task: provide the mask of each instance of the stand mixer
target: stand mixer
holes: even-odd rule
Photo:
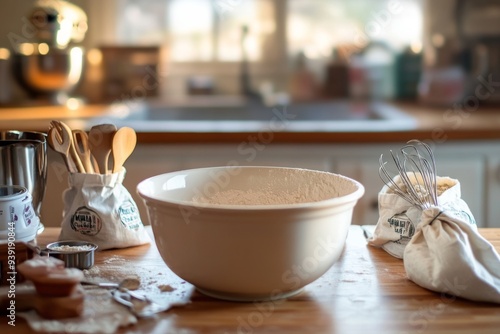
[[[67,101],[69,93],[76,87],[82,76],[84,60],[84,50],[77,44],[82,41],[88,28],[86,15],[82,9],[75,5],[63,0],[38,0],[34,2],[34,7],[28,17],[35,30],[31,41],[17,44],[13,53],[13,75],[21,86],[32,99],[51,104],[63,104]]]

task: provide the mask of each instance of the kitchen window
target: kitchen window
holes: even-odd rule
[[[242,58],[249,60],[247,68],[250,85],[255,92],[271,85],[275,91],[289,91],[290,76],[297,63],[297,56],[302,52],[307,58],[307,64],[319,81],[323,80],[325,64],[330,61],[333,49],[340,49],[348,56],[362,50],[371,41],[381,41],[395,52],[407,46],[421,47],[423,0],[217,0],[111,0],[103,2],[92,1],[88,3],[91,31],[87,44],[96,45],[161,46],[161,54],[158,68],[161,73],[168,73],[168,79],[162,83],[159,94],[163,96],[185,96],[189,91],[191,82],[205,82],[211,90],[219,94],[237,94],[241,92]],[[245,25],[247,29],[246,38],[242,38]],[[382,56],[388,58],[386,51]]]
[[[155,0],[146,2],[133,0],[117,0],[117,8],[119,20],[117,30],[117,42],[125,44],[167,44],[169,48],[169,56],[172,61],[179,62],[238,61],[242,59],[242,50],[245,49],[247,58],[252,61],[262,60],[264,46],[275,37],[275,15],[276,5],[275,1],[269,0],[246,1],[239,0]],[[242,47],[242,30],[245,25],[248,29],[248,37]]]
[[[169,60],[173,62],[232,62],[241,60],[243,49],[249,61],[280,62],[284,54],[293,57],[301,51],[310,59],[318,59],[330,56],[332,48],[355,42],[355,49],[360,49],[372,40],[385,42],[395,49],[400,49],[404,46],[421,44],[422,26],[422,7],[421,0],[354,0],[347,1],[321,0],[151,0],[147,1],[129,0],[115,0],[115,15],[121,19],[116,20],[115,42],[122,44],[152,44],[167,45],[169,50]],[[242,46],[242,26],[248,26],[248,34]]]
[[[347,1],[311,0],[288,0],[287,35],[288,53],[293,55],[302,51],[309,59],[316,59],[330,56],[332,48],[345,47],[352,51],[357,51],[363,48],[371,41],[384,43],[396,50],[412,45],[416,47],[421,44],[422,24],[422,9],[420,0],[353,0]]]

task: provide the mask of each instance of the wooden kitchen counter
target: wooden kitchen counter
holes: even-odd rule
[[[415,128],[395,131],[361,131],[272,131],[272,143],[366,143],[405,142],[412,139],[431,140],[438,142],[453,140],[466,140],[470,141],[483,140],[500,140],[500,105],[479,105],[475,110],[469,110],[462,108],[431,107],[420,105],[416,103],[394,103],[395,106],[414,117],[417,122]],[[112,108],[108,105],[83,105],[73,110],[63,106],[12,108],[0,108],[0,130],[47,131],[51,120],[56,119],[64,121],[73,128],[89,129],[93,121],[98,120],[134,127],[138,124],[133,120],[122,122],[122,118],[128,115],[127,111],[122,108]],[[138,136],[138,143],[151,144],[210,143],[230,143],[246,141],[250,138],[260,135],[264,132],[270,137],[269,130],[264,127],[258,131],[249,132],[240,129],[237,124],[233,128],[220,131],[216,121],[209,121],[204,125],[198,125],[191,131],[177,131],[173,129],[164,129],[153,121],[149,121],[151,126],[142,124],[140,128],[136,129]]]
[[[120,276],[134,274],[141,276],[141,289],[152,291],[160,284],[168,284],[175,290],[161,293],[167,298],[178,298],[191,294],[191,303],[162,313],[157,319],[141,319],[138,324],[121,329],[121,333],[309,333],[498,333],[500,326],[500,305],[472,302],[431,292],[416,285],[407,279],[401,260],[394,258],[382,250],[368,246],[361,227],[351,226],[345,249],[340,261],[319,279],[306,287],[302,293],[287,300],[259,303],[241,303],[221,301],[207,297],[193,290],[192,286],[174,275],[162,261],[154,244],[125,249],[97,252],[96,264],[86,275],[98,273],[101,278],[116,281]],[[0,333],[31,333],[26,323],[18,316],[15,327],[8,326],[3,315]],[[480,233],[500,251],[500,229],[480,229]],[[47,228],[37,240],[41,246],[58,238],[58,228]]]

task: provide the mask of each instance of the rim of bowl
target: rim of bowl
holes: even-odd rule
[[[168,203],[176,205],[180,205],[188,207],[228,211],[229,210],[241,211],[244,210],[282,210],[314,208],[336,204],[338,205],[358,200],[365,194],[365,188],[360,182],[346,176],[339,174],[317,170],[302,168],[268,166],[223,166],[219,167],[208,167],[188,169],[165,173],[156,175],[143,180],[137,185],[136,190],[140,197],[149,201],[160,203]],[[153,182],[153,180],[166,175],[172,175],[185,172],[196,171],[224,169],[234,169],[232,168],[255,169],[273,169],[298,170],[323,174],[327,174],[342,178],[352,182],[357,189],[349,194],[342,196],[330,198],[318,201],[286,204],[254,205],[237,205],[223,204],[201,203],[194,203],[193,201],[175,200],[164,200],[145,194],[141,189],[148,182]]]

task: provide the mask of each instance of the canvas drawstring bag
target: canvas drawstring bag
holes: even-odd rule
[[[63,196],[64,208],[62,226],[59,240],[75,240],[91,242],[97,244],[100,250],[115,248],[122,248],[140,245],[151,242],[141,220],[137,205],[123,183],[126,171],[123,167],[120,172],[109,174],[98,174],[70,173],[68,178],[69,188],[64,191]]]

